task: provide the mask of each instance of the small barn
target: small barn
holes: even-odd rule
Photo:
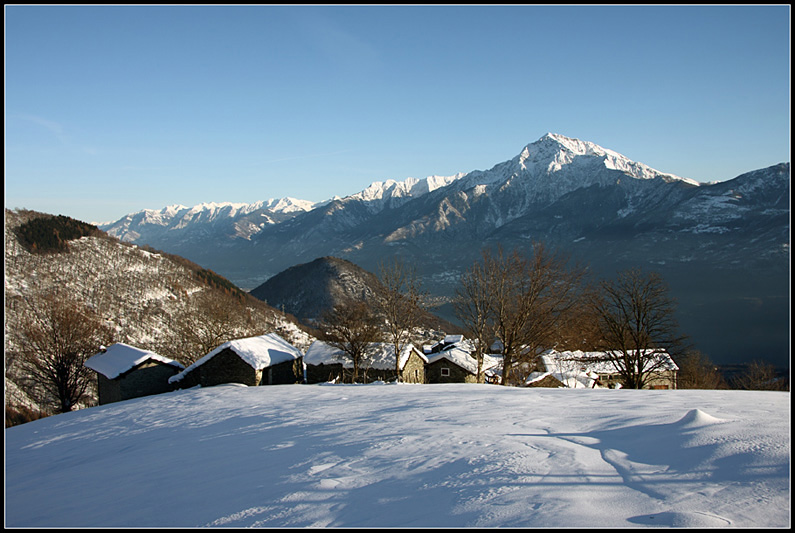
[[[85,361],[84,365],[97,373],[98,400],[100,405],[150,395],[171,391],[173,387],[168,380],[185,368],[181,364],[158,354],[122,343],[115,343]]]
[[[618,371],[605,352],[591,351],[566,351],[548,350],[539,356],[538,363],[538,372],[530,376],[527,385],[531,386],[543,376],[551,375],[565,387],[570,388],[621,388],[621,377]],[[675,389],[678,368],[670,355],[663,351],[654,355],[656,368],[653,372],[647,388],[656,389]]]
[[[428,363],[426,365],[426,383],[477,383],[477,359],[471,354],[472,346],[468,341],[463,340],[452,344],[447,344],[439,351],[427,354]],[[501,371],[500,359],[492,355],[483,354],[483,371],[486,382],[499,382]]]
[[[177,388],[188,388],[198,385],[204,387],[230,383],[236,383],[252,386],[302,383],[303,379],[303,355],[300,350],[273,332],[265,335],[235,340],[222,344],[178,374],[169,379]]]
[[[345,355],[343,351],[322,341],[315,341],[308,349],[304,359],[307,383],[340,382],[349,381],[354,364]],[[389,343],[370,343],[366,360],[362,362],[359,371],[359,381],[365,383],[376,381],[395,381],[395,365],[394,346]],[[400,365],[401,381],[407,383],[425,383],[425,366],[428,358],[413,345],[408,344],[402,348],[399,361]]]

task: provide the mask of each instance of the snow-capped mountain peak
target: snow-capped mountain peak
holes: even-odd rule
[[[633,161],[619,153],[602,147],[594,143],[553,133],[547,133],[537,141],[526,146],[515,159],[516,163],[524,170],[529,170],[534,172],[551,173],[559,171],[567,165],[574,164],[576,159],[581,157],[600,160],[605,168],[622,171],[637,179],[651,179],[657,177],[662,177],[667,180],[678,180],[686,182],[692,185],[700,185],[697,181],[658,171],[644,164]]]
[[[311,201],[298,199],[290,197],[284,197],[286,198],[274,199],[270,199],[263,203],[263,207],[265,207],[271,211],[279,213],[288,213],[305,211],[309,211],[316,207],[317,203]]]

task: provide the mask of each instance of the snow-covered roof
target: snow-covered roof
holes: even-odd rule
[[[467,339],[462,335],[446,335],[443,340],[437,342],[431,345],[427,345],[423,346],[424,353],[429,354],[436,353],[448,349],[453,345],[457,345],[465,349],[470,351],[474,350],[473,342]]]
[[[549,376],[555,377],[565,388],[602,388],[596,385],[598,377],[596,373],[584,371],[548,371],[544,372],[534,372],[529,375],[524,384],[529,386],[540,381]]]
[[[342,363],[345,368],[353,367],[352,361],[344,356],[343,351],[322,341],[318,340],[310,346],[304,358],[304,362],[308,365],[331,364]],[[371,368],[386,370],[395,368],[394,345],[390,343],[370,343],[368,351],[368,359],[365,365]],[[428,360],[426,356],[411,344],[407,344],[401,349],[400,368],[404,368],[413,350],[426,364]]]
[[[170,382],[179,381],[189,372],[205,363],[219,353],[228,348],[235,352],[240,358],[255,370],[260,370],[281,363],[301,358],[303,355],[300,350],[273,332],[265,335],[241,339],[232,340],[219,346],[195,362],[180,373],[170,378]]]
[[[605,352],[593,351],[563,351],[549,350],[540,355],[544,369],[554,374],[557,378],[565,383],[567,379],[587,382],[596,374],[605,375],[616,374],[618,371]],[[658,370],[678,370],[678,367],[667,352],[661,350],[655,354],[653,363]]]
[[[429,355],[428,362],[432,364],[442,359],[447,360],[473,374],[477,374],[477,360],[473,357],[468,349],[459,345],[456,345],[437,353]],[[501,362],[499,358],[488,354],[483,354],[483,370],[486,371],[493,369],[498,366]]]
[[[454,344],[459,343],[465,340],[463,335],[458,334],[460,335],[446,335],[443,341],[446,344]]]
[[[110,346],[104,351],[96,354],[84,362],[84,366],[101,374],[110,379],[114,379],[143,363],[151,359],[180,369],[185,368],[180,363],[150,351],[145,350],[122,343],[117,343]]]

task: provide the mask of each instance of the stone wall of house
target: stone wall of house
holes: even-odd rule
[[[425,366],[425,383],[477,383],[477,377],[458,366],[445,359],[441,359]]]
[[[201,384],[201,366],[195,368],[183,375],[181,379],[173,384],[175,388],[182,389],[186,389],[198,386]]]
[[[381,381],[388,382],[395,381],[396,374],[394,368],[387,369],[375,368],[359,368],[359,376],[358,383],[371,383],[377,381]]]
[[[401,378],[404,383],[425,383],[425,363],[416,353],[412,353],[409,358],[401,373]]]
[[[169,378],[179,372],[178,368],[158,361],[148,360],[131,371],[119,377],[121,399],[127,399],[168,392],[175,388],[167,382]]]
[[[664,371],[657,374],[650,379],[646,388],[655,389],[676,389],[676,371]]]
[[[168,383],[169,378],[179,372],[179,368],[157,361],[149,360],[116,378],[110,379],[101,374],[97,374],[97,379],[99,403],[101,405],[139,397],[173,391],[175,387]]]
[[[262,370],[260,385],[294,384],[303,382],[303,367],[302,358],[277,364]]]
[[[311,364],[306,364],[306,383],[311,384],[332,382],[333,381],[347,383],[351,382],[353,372],[352,368],[343,368],[342,363],[332,363],[330,364],[319,364],[315,365]],[[357,383],[371,383],[377,381],[382,381],[389,382],[395,380],[395,369],[359,368]]]
[[[332,382],[334,381],[338,382],[342,380],[343,367],[341,363],[324,364],[322,363],[317,365],[311,364],[306,364],[306,383],[311,384]]]
[[[645,389],[676,389],[676,371],[663,371],[656,373],[648,379]],[[614,388],[619,388],[623,380],[619,374],[599,374],[599,385],[603,387]]]
[[[101,374],[97,373],[98,400],[100,405],[121,401],[122,397],[121,398],[120,383],[116,380],[112,380]]]
[[[233,350],[226,348],[205,362],[201,365],[200,380],[201,387],[205,387],[228,383],[237,383],[249,386],[256,386],[260,384],[261,378],[261,372],[256,371],[247,363],[240,358]]]

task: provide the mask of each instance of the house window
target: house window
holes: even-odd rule
[[[446,367],[442,367],[441,370],[441,376],[444,377],[449,377],[450,375],[450,369]]]

